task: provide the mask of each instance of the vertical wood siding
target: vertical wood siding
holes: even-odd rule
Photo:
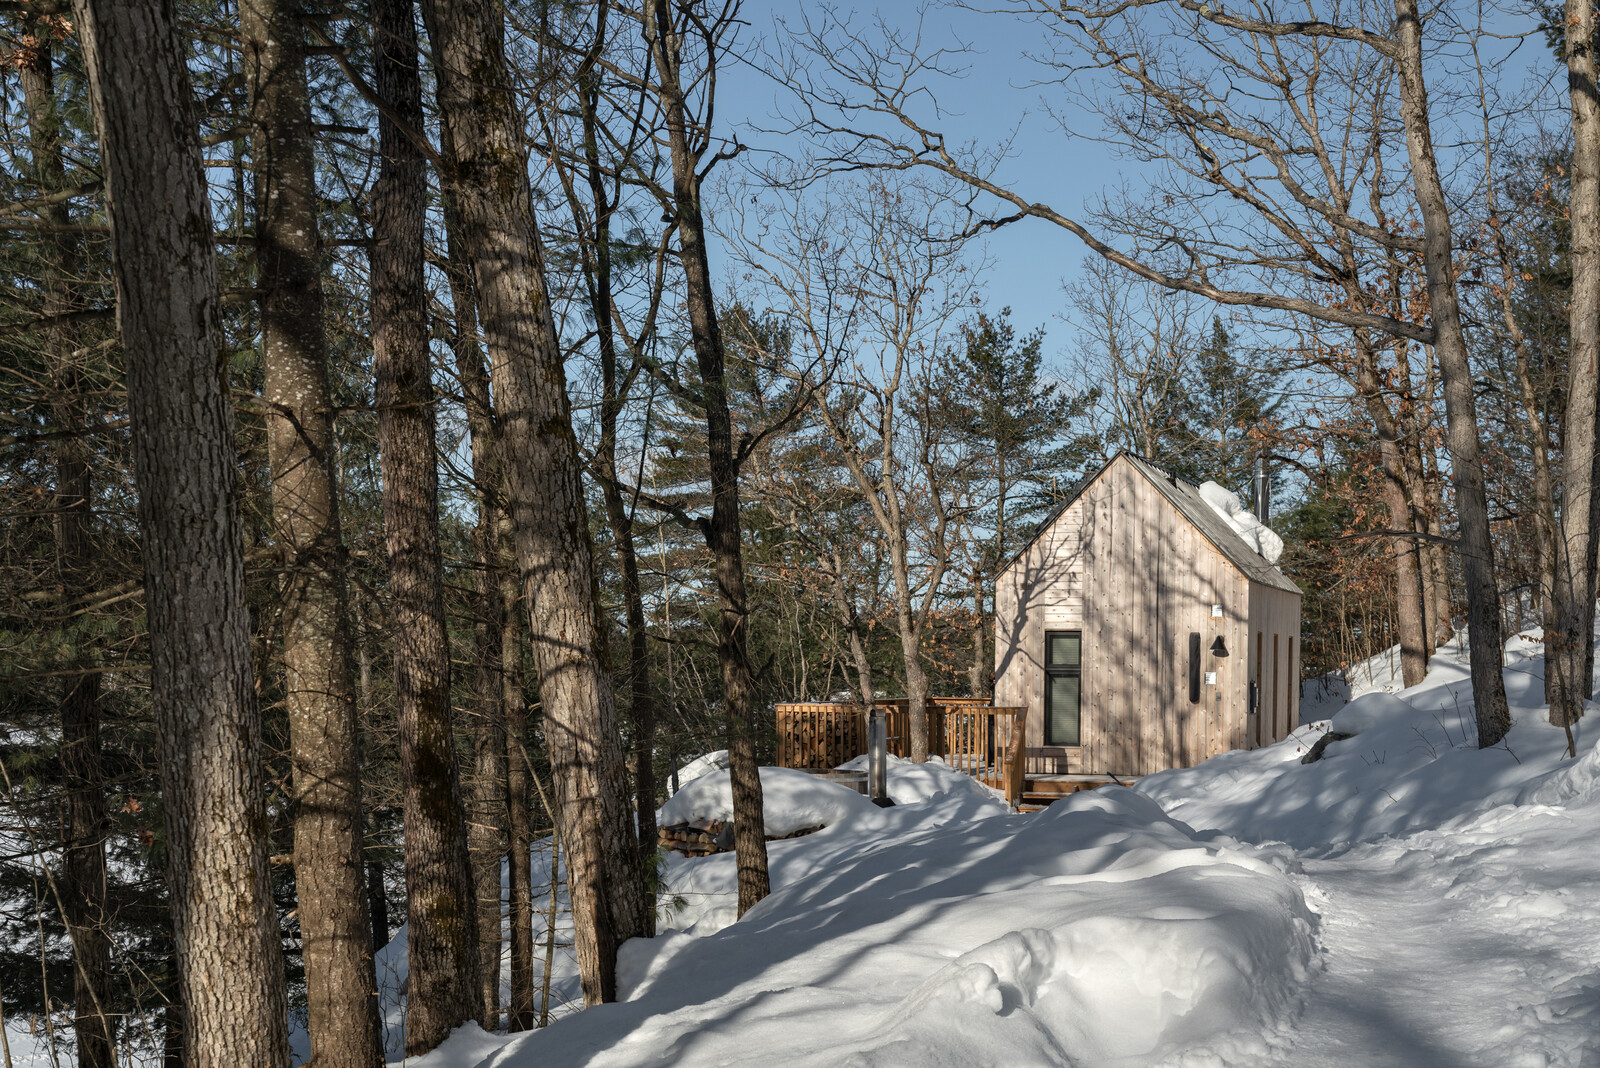
[[[1292,729],[1297,709],[1285,708],[1298,680],[1298,641],[1285,648],[1285,639],[1298,636],[1299,596],[1251,582],[1131,463],[1119,457],[1080,495],[998,580],[996,591],[996,705],[1026,706],[1031,771],[1134,776],[1198,762],[1221,751],[1254,744],[1254,722],[1247,717],[1248,686],[1255,673],[1255,630],[1281,635],[1276,734],[1264,722],[1262,740],[1275,740]],[[1081,745],[1069,748],[1044,748],[1044,634],[1052,629],[1082,631]],[[1199,703],[1188,701],[1189,634],[1201,634],[1201,672],[1216,672],[1216,684],[1202,684]],[[1229,655],[1214,656],[1211,648],[1220,636]],[[1215,603],[1224,606],[1221,619],[1211,616]]]
[[[1254,583],[1250,597],[1250,678],[1259,679],[1259,737],[1255,721],[1250,724],[1249,741],[1251,746],[1271,744],[1284,738],[1298,725],[1300,664],[1300,599],[1292,594]]]

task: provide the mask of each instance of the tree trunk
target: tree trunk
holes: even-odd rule
[[[1400,85],[1401,108],[1417,201],[1424,227],[1423,255],[1446,406],[1447,434],[1459,518],[1460,546],[1468,603],[1469,653],[1479,747],[1495,745],[1511,727],[1502,671],[1502,629],[1470,363],[1457,299],[1448,204],[1437,169],[1432,142],[1424,80],[1420,14],[1416,0],[1395,0],[1397,49],[1395,56]]]
[[[927,677],[920,661],[920,635],[912,624],[903,622],[900,631],[903,664],[905,672],[910,730],[910,751],[912,760],[919,763],[925,762],[930,754],[929,710],[928,706],[929,688]]]
[[[110,995],[111,943],[106,924],[105,798],[102,773],[99,700],[102,675],[93,670],[65,677],[60,707],[63,790],[61,901],[74,959],[73,1031],[81,1068],[115,1068],[114,1018],[106,1012]],[[57,575],[65,601],[94,589],[92,455],[82,439],[70,434],[84,425],[85,401],[70,333],[60,328],[47,331],[56,424],[69,434],[56,446],[56,486],[52,508],[56,515]],[[14,53],[27,111],[29,143],[40,195],[55,193],[66,187],[54,86],[51,28],[34,19],[26,26],[33,44]],[[42,213],[53,232],[43,238],[44,315],[66,315],[78,306],[70,287],[80,261],[71,234],[71,216],[64,201],[45,208]],[[75,658],[85,667],[94,666],[90,650],[78,650]]]
[[[717,649],[727,722],[740,917],[770,892],[761,780],[755,753],[754,722],[755,679],[747,654],[749,612],[742,559],[739,501],[740,458],[735,446],[725,370],[725,352],[716,310],[701,205],[699,154],[691,149],[688,115],[679,68],[682,41],[665,0],[651,0],[644,30],[655,57],[659,91],[669,138],[673,176],[673,199],[693,345],[696,355],[705,419],[713,514],[701,527],[713,557],[720,602]]]
[[[910,760],[919,763],[925,762],[930,754],[930,742],[927,718],[928,681],[920,657],[920,630],[911,587],[904,530],[892,473],[886,470],[880,476],[886,486],[890,504],[887,517],[895,529],[884,529],[890,540],[891,572],[895,587],[896,622],[900,640],[908,703],[909,741]]]
[[[518,581],[507,571],[501,576],[502,617],[501,628],[507,756],[507,817],[508,837],[510,958],[511,980],[507,1027],[512,1032],[530,1029],[535,1024],[533,968],[533,929],[534,901],[530,867],[533,838],[530,789],[533,770],[528,764],[527,739],[527,712],[521,664],[523,606],[519,603]]]
[[[589,72],[580,77],[579,101],[584,133],[583,145],[585,173],[594,211],[594,232],[587,244],[592,274],[592,304],[601,365],[600,434],[595,460],[601,470],[600,482],[616,554],[622,574],[629,652],[630,714],[632,725],[636,824],[646,897],[652,895],[658,843],[654,757],[656,728],[653,681],[634,534],[634,514],[622,494],[616,460],[617,424],[625,400],[626,388],[619,379],[613,319],[614,302],[610,223],[615,207],[610,201],[599,151],[600,133],[597,120],[598,82]],[[655,935],[655,910],[647,907],[645,936]],[[595,49],[603,44],[605,19],[599,19]]]
[[[630,708],[634,743],[635,814],[641,869],[645,874],[647,894],[656,858],[658,843],[655,794],[654,751],[655,726],[654,699],[646,627],[633,530],[633,518],[615,481],[614,436],[609,451],[600,460],[611,476],[601,480],[607,513],[622,574],[629,647]],[[645,937],[654,937],[654,909],[647,909]]]
[[[372,951],[374,955],[388,944],[391,930],[384,865],[380,856],[371,853],[369,843],[378,830],[373,811],[364,804],[367,823],[363,849],[368,907],[372,928]],[[357,655],[357,710],[360,722],[365,723],[372,710],[372,659],[368,644],[369,630],[359,593],[352,602],[355,647]],[[370,802],[370,797],[364,794],[364,802]]]
[[[1595,586],[1595,555],[1592,541],[1599,498],[1593,490],[1597,474],[1596,395],[1600,385],[1600,102],[1597,95],[1593,0],[1565,0],[1565,27],[1572,147],[1570,203],[1572,288],[1569,303],[1568,383],[1562,425],[1563,479],[1560,535],[1555,541],[1553,602],[1556,632],[1546,634],[1547,668],[1555,667],[1550,722],[1568,727],[1583,715],[1583,701],[1591,696]]]
[[[460,220],[455,202],[447,188],[444,205],[447,257],[445,268],[455,321],[451,346],[465,405],[470,438],[477,522],[474,539],[477,561],[475,639],[477,708],[474,731],[473,815],[469,835],[478,908],[483,1026],[494,1029],[487,1017],[500,1013],[501,863],[507,851],[504,827],[507,803],[504,658],[519,651],[505,648],[500,571],[500,522],[505,486],[497,459],[496,431],[488,373],[483,363],[470,262],[460,245]]]
[[[358,727],[345,579],[346,565],[335,488],[312,128],[299,9],[287,0],[243,0],[239,7],[256,179],[256,246],[274,532],[283,567],[281,640],[292,765],[296,896],[307,987],[311,1064],[319,1068],[368,1068],[382,1063],[368,905],[364,890]]]
[[[421,156],[400,125],[380,116],[382,167],[374,194],[373,293],[374,356],[385,527],[391,571],[393,649],[405,831],[408,939],[408,1007],[405,1025],[405,1054],[416,1057],[438,1045],[455,1027],[482,1014],[479,948],[459,770],[452,732],[450,655],[443,608],[443,569],[440,549],[435,419],[422,266],[426,181]],[[385,0],[375,5],[378,90],[401,121],[417,130],[423,126],[413,5],[406,0]]]
[[[518,116],[505,59],[501,10],[486,0],[426,0],[424,7],[432,44],[451,190],[457,206],[462,249],[472,263],[480,319],[490,358],[508,500],[544,710],[546,743],[555,776],[563,838],[568,845],[570,891],[585,998],[591,1004],[616,998],[615,957],[620,943],[646,929],[637,844],[628,814],[626,777],[609,677],[597,655],[593,562],[579,457],[565,386],[563,357],[552,317]]]
[[[390,934],[387,893],[384,880],[384,872],[382,864],[376,860],[369,860],[366,865],[367,893],[368,903],[372,926],[372,945],[374,954],[388,944]]]
[[[503,703],[505,691],[502,664],[503,634],[500,586],[494,566],[498,541],[496,517],[480,496],[478,525],[479,563],[476,594],[479,617],[475,622],[477,674],[477,713],[473,726],[474,766],[472,817],[469,832],[477,906],[482,1014],[478,1021],[487,1030],[499,1030],[502,926],[502,865],[507,854],[507,721]]]
[[[151,686],[161,770],[167,887],[185,1016],[183,1036],[189,1068],[288,1068],[287,1005],[277,919],[270,891],[260,717],[254,698],[232,415],[218,358],[225,350],[210,210],[184,49],[171,5],[150,0],[73,0],[74,21],[87,68],[105,179],[137,484],[151,662]]]
[[[1376,363],[1376,352],[1366,331],[1354,332],[1356,353],[1357,389],[1373,423],[1378,439],[1383,478],[1383,495],[1391,530],[1399,532],[1391,540],[1397,587],[1397,616],[1403,683],[1407,688],[1420,684],[1425,676],[1429,657],[1422,581],[1416,540],[1408,535],[1413,529],[1412,513],[1405,491],[1404,465],[1397,424],[1382,394]]]

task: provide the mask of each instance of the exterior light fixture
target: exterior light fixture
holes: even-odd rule
[[[1227,657],[1229,653],[1225,644],[1223,636],[1219,635],[1215,639],[1211,647],[1212,654],[1217,657]]]

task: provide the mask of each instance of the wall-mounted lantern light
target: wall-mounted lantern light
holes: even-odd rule
[[[1228,657],[1229,653],[1225,644],[1223,637],[1219,635],[1215,639],[1211,647],[1212,654],[1217,657]]]

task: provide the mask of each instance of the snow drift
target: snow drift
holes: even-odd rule
[[[995,793],[937,760],[920,765],[892,756],[888,758],[888,794],[897,806],[882,810],[857,793],[811,775],[774,768],[761,768],[768,834],[779,834],[773,827],[826,824],[825,830],[803,838],[767,843],[773,887],[788,886],[856,858],[937,828],[1009,814],[1009,808]],[[703,935],[731,925],[737,917],[736,859],[726,853],[692,859],[669,853],[663,872],[665,907],[658,926]],[[726,819],[731,816],[731,790],[726,772],[706,775],[702,789],[688,798],[686,787],[660,810],[659,817],[687,820]],[[864,757],[841,766],[858,771]],[[764,791],[769,782],[784,784],[782,790]]]
[[[1513,637],[1505,645],[1505,684],[1513,718],[1513,729],[1499,745],[1478,750],[1464,632],[1433,656],[1423,684],[1394,693],[1371,689],[1332,714],[1332,719],[1305,724],[1279,743],[1258,750],[1226,752],[1195,767],[1146,776],[1134,789],[1156,800],[1169,814],[1194,826],[1253,841],[1278,840],[1304,850],[1331,850],[1357,842],[1433,828],[1527,796],[1553,776],[1580,775],[1578,767],[1562,764],[1566,733],[1550,725],[1543,699],[1543,647],[1537,630]],[[1328,744],[1320,761],[1302,766],[1299,758],[1327,730],[1355,736]],[[1587,717],[1576,727],[1580,755],[1595,743],[1595,718]]]
[[[802,830],[832,825],[851,813],[872,805],[869,800],[854,790],[804,771],[773,767],[760,768],[766,835],[780,837]],[[658,823],[662,826],[709,820],[728,821],[733,817],[731,780],[728,771],[710,771],[685,785],[658,810]]]
[[[1130,790],[1110,788],[1077,795],[1038,815],[947,816],[978,799],[941,795],[929,801],[860,813],[819,834],[774,845],[775,892],[737,924],[703,938],[680,934],[628,943],[623,959],[624,1002],[590,1009],[542,1032],[516,1037],[489,1063],[506,1068],[560,1063],[600,1066],[782,1063],[787,1066],[1032,1064],[1141,1065],[1170,1056],[1249,1057],[1264,1053],[1293,1011],[1314,962],[1310,915],[1280,852],[1196,840],[1191,831]],[[712,857],[679,865],[709,867],[732,858]]]

